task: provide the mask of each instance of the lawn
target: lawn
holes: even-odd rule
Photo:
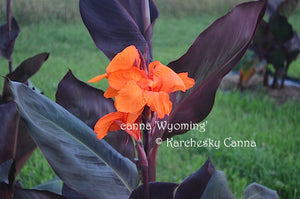
[[[158,154],[157,177],[159,181],[179,182],[197,170],[209,156],[217,169],[225,171],[229,183],[229,187],[237,198],[243,198],[243,191],[247,185],[253,182],[257,182],[276,190],[282,198],[300,198],[300,192],[300,167],[299,152],[300,140],[299,136],[300,130],[300,102],[291,101],[281,104],[266,96],[263,87],[255,92],[226,92],[219,90],[217,94],[214,108],[206,119],[207,123],[204,133],[194,131],[173,138],[178,141],[191,139],[198,140],[212,139],[221,143],[219,149],[212,147],[172,147],[165,142],[161,144]],[[58,83],[69,69],[81,80],[86,81],[95,75],[103,73],[108,62],[105,56],[96,48],[83,24],[79,22],[66,24],[58,21],[21,25],[21,33],[16,43],[13,61],[15,67],[25,59],[41,52],[50,52],[50,58],[36,75],[32,78],[32,82],[48,97],[54,101],[55,94]],[[153,41],[154,58],[165,64],[181,56],[192,43],[196,36],[216,18],[216,14],[210,15],[204,14],[196,17],[187,16],[179,18],[173,18],[169,16],[162,16],[157,22],[155,29]],[[55,176],[38,150],[32,156],[18,178],[22,181],[23,187],[32,187]],[[234,140],[254,140],[257,147],[225,147],[223,140],[230,137]],[[289,74],[300,78],[300,58],[292,64]],[[7,63],[1,58],[0,76],[7,74]],[[300,15],[298,11],[296,17],[290,19],[300,33],[299,21]],[[96,85],[104,89],[108,86],[104,83]],[[0,87],[4,86],[1,80]]]

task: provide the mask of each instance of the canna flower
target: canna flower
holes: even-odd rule
[[[135,46],[132,45],[126,48],[115,56],[107,67],[106,69],[106,73],[95,77],[88,81],[89,83],[97,82],[105,78],[108,79],[109,86],[104,95],[107,98],[115,98],[115,106],[118,112],[109,114],[100,119],[95,126],[94,130],[98,135],[99,140],[106,135],[108,131],[118,130],[121,123],[133,123],[143,111],[145,106],[149,107],[151,111],[155,112],[160,119],[164,118],[165,115],[169,115],[172,109],[172,103],[169,98],[169,94],[173,92],[180,91],[184,92],[193,86],[195,82],[192,78],[189,78],[187,73],[176,73],[171,69],[158,61],[151,62],[148,67],[147,67],[143,58]],[[140,132],[127,132],[136,139],[139,139]],[[130,121],[127,120],[129,116]]]
[[[96,124],[94,128],[94,132],[97,134],[97,138],[100,140],[101,139],[107,135],[108,131],[114,131],[119,130],[121,129],[120,125],[123,124],[131,124],[132,127],[134,123],[136,123],[139,116],[140,115],[135,114],[119,112],[112,112],[102,117]],[[140,129],[133,129],[125,128],[124,130],[130,135],[137,141],[141,138],[141,133]]]

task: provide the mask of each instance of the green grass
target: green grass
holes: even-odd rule
[[[300,104],[290,102],[280,106],[275,102],[267,97],[261,92],[255,94],[234,92],[218,92],[214,108],[208,118],[206,118],[207,124],[205,134],[198,131],[193,131],[186,134],[174,137],[174,140],[204,140],[209,138],[215,140],[221,140],[220,150],[212,147],[187,148],[183,147],[173,148],[164,143],[160,147],[158,155],[159,159],[158,164],[158,179],[164,181],[172,181],[179,182],[192,173],[204,163],[207,157],[210,157],[217,169],[225,171],[231,190],[237,198],[243,198],[243,190],[252,182],[257,182],[276,190],[282,198],[299,198],[299,190],[300,184],[298,179],[300,166],[299,157],[299,148],[300,140],[298,134],[299,134]],[[227,148],[223,143],[224,139],[230,137],[235,140],[253,140],[257,143],[255,148]]]
[[[247,185],[255,181],[278,191],[282,198],[300,198],[299,182],[300,170],[299,152],[300,140],[299,136],[300,106],[299,102],[290,102],[280,105],[267,97],[262,90],[255,94],[234,92],[218,92],[213,110],[207,119],[208,123],[205,134],[194,131],[180,136],[173,137],[177,140],[191,138],[198,140],[209,138],[222,141],[228,136],[239,140],[256,140],[257,148],[227,148],[223,146],[219,149],[207,148],[169,148],[164,142],[159,149],[158,158],[157,178],[162,181],[179,182],[196,170],[205,162],[209,155],[217,169],[225,171],[231,189],[237,198],[242,198],[243,192]],[[105,56],[96,48],[83,24],[79,23],[65,23],[52,21],[21,26],[21,33],[16,43],[13,59],[15,68],[23,60],[34,55],[45,51],[51,53],[49,60],[45,63],[41,69],[32,79],[33,83],[44,92],[46,96],[54,100],[57,85],[69,69],[81,80],[86,81],[97,74],[103,73],[108,62]],[[159,60],[166,64],[170,61],[179,58],[192,43],[196,36],[217,17],[205,14],[198,17],[175,18],[163,16],[157,22],[155,29],[153,42],[154,50],[154,58]],[[24,187],[32,187],[54,176],[40,152],[35,152],[19,176]],[[299,59],[289,68],[294,76],[300,77]],[[0,75],[7,74],[7,63],[1,58],[0,63]],[[296,17],[291,19],[300,33],[299,20],[300,12]],[[101,84],[102,89],[107,86]],[[4,86],[1,80],[0,87]]]
[[[17,20],[23,24],[28,24],[48,20],[59,20],[67,23],[80,21],[80,16],[78,10],[78,4],[79,0],[53,0],[49,1],[45,0],[20,0],[16,1],[12,1],[12,13],[17,19]],[[244,2],[247,0],[187,0],[183,1],[179,0],[155,0],[155,2],[159,8],[162,15],[167,16],[182,17],[199,15],[204,13],[207,14],[215,13],[213,14],[222,14],[229,10],[234,5],[240,2]],[[6,6],[0,6],[0,19],[5,17],[5,12]],[[0,5],[6,5],[6,0],[0,0]]]

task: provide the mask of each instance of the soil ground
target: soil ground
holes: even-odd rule
[[[273,98],[280,103],[283,103],[288,100],[299,101],[300,103],[300,87],[285,85],[283,88],[279,89],[266,88],[266,91],[269,96]],[[225,76],[222,82],[220,88],[223,90],[234,90],[238,89],[239,75],[240,74],[230,74],[226,76]],[[263,87],[263,81],[262,77],[258,75],[254,75],[248,82],[243,84],[243,90],[249,90],[254,91]]]

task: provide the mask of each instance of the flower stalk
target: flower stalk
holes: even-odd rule
[[[142,180],[144,187],[144,197],[145,199],[149,199],[150,198],[149,185],[149,171],[147,155],[146,154],[143,146],[141,140],[139,140],[136,144],[138,157],[139,161],[139,163],[138,161],[141,170],[142,176]]]
[[[8,41],[11,41],[11,0],[7,0],[7,4],[6,11],[7,18],[8,32]],[[12,64],[12,59],[10,54],[8,61],[9,67],[9,73],[12,73],[13,69]]]
[[[143,20],[144,24],[144,35],[147,31],[147,30],[151,23],[150,11],[149,0],[143,0],[143,11],[144,9],[143,16],[144,14],[143,18],[144,22]]]

